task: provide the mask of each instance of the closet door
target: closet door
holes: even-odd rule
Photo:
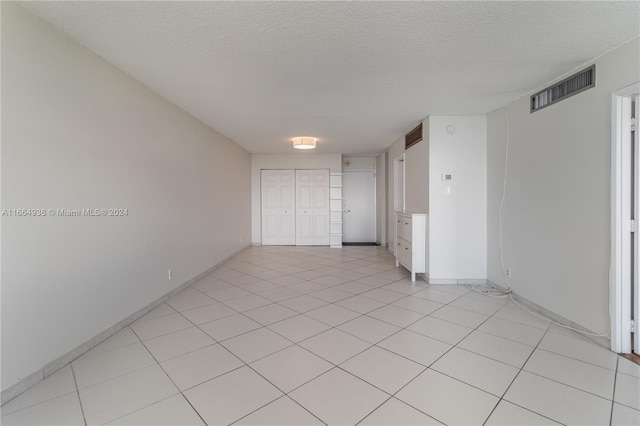
[[[296,245],[313,245],[313,182],[313,170],[296,170],[296,239]]]
[[[313,197],[312,240],[313,245],[330,245],[330,207],[329,203],[330,197],[330,177],[329,170],[313,170]]]
[[[293,170],[261,170],[261,195],[262,217],[262,245],[295,245],[295,175]]]
[[[294,170],[279,170],[279,203],[280,207],[279,220],[279,245],[295,245],[296,226],[295,223],[295,174]]]

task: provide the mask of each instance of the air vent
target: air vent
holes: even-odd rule
[[[407,149],[421,141],[423,139],[422,128],[422,123],[421,123],[408,133],[406,134],[405,139],[405,149]]]
[[[590,88],[595,87],[595,64],[569,77],[562,81],[539,92],[531,96],[531,113],[551,105],[560,101]]]

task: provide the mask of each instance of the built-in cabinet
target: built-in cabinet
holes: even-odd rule
[[[417,273],[427,273],[428,255],[427,251],[428,231],[428,214],[396,212],[396,267],[401,265],[408,269],[411,273],[411,280],[414,281]]]
[[[329,170],[261,170],[261,209],[262,245],[329,245],[330,239],[330,198]]]

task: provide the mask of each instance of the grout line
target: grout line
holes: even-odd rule
[[[80,407],[83,418],[83,419],[85,426],[88,424],[86,418],[83,405],[82,400],[79,394],[79,389],[78,387],[74,369],[72,363],[69,364],[72,374],[72,375],[76,389],[76,393]]]

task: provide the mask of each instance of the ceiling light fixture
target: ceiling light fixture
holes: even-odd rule
[[[295,137],[293,138],[292,139],[293,143],[293,147],[297,149],[315,149],[316,147],[317,138],[311,137]]]

